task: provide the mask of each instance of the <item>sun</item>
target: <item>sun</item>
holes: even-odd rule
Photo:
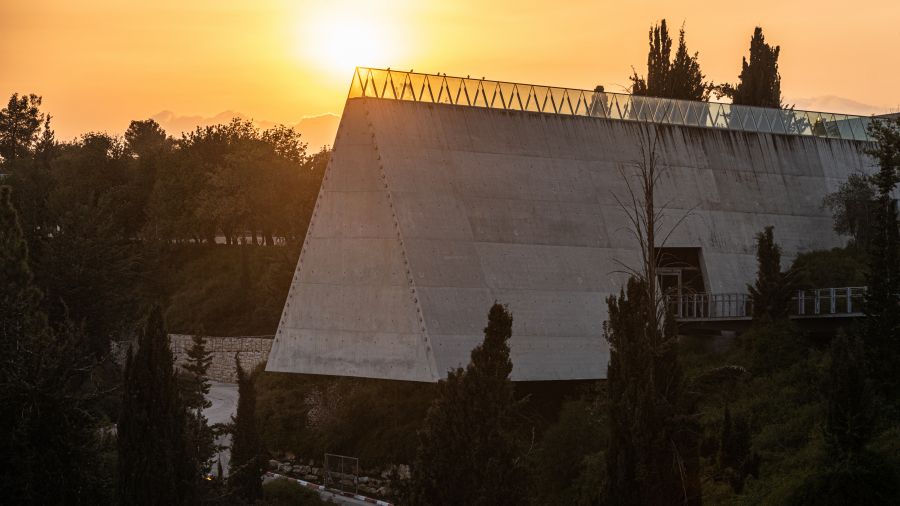
[[[312,62],[326,70],[347,75],[357,66],[387,66],[391,64],[392,59],[397,57],[396,31],[391,30],[391,21],[381,13],[371,8],[372,3],[340,3],[323,7],[319,11],[311,13],[302,23],[301,34],[298,38],[299,52],[305,60]]]

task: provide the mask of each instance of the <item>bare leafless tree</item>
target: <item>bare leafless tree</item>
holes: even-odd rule
[[[626,215],[630,225],[628,229],[638,243],[640,252],[640,264],[636,267],[617,259],[615,260],[624,273],[634,276],[645,281],[648,300],[656,301],[657,309],[653,323],[654,328],[658,328],[662,325],[665,313],[665,298],[658,285],[657,272],[660,262],[660,249],[664,247],[673,233],[693,213],[694,207],[682,212],[668,229],[664,230],[670,214],[671,199],[661,203],[657,203],[656,192],[657,185],[668,169],[661,161],[659,150],[660,144],[660,128],[658,124],[641,122],[638,126],[640,153],[631,166],[619,167],[619,173],[627,189],[627,196],[621,198],[613,192],[613,198]]]

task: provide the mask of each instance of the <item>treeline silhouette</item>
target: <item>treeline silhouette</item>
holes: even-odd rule
[[[30,253],[30,261],[38,287],[45,293],[44,306],[53,319],[69,318],[84,325],[96,354],[105,353],[110,340],[131,339],[142,306],[161,301],[172,332],[202,331],[224,335],[273,333],[330,152],[310,153],[297,131],[281,126],[263,130],[237,118],[230,123],[200,128],[174,139],[153,120],[133,121],[121,137],[91,132],[72,141],[58,142],[51,127],[51,117],[41,110],[41,98],[34,95],[13,95],[0,114],[0,147],[2,184],[8,185]]]

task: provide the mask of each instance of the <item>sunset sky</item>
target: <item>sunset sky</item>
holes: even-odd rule
[[[755,24],[761,25],[769,43],[782,45],[780,64],[784,97],[799,108],[868,114],[896,110],[900,104],[900,4],[897,0],[833,1],[758,0],[750,2],[673,1],[507,1],[471,0],[438,1],[182,0],[127,1],[119,0],[1,0],[0,5],[0,91],[4,101],[13,92],[41,94],[60,138],[68,139],[89,130],[121,134],[130,120],[155,117],[171,131],[238,114],[265,123],[297,124],[302,118],[341,113],[353,67],[363,65],[584,88],[603,83],[608,91],[624,91],[632,66],[644,72],[650,23],[666,17],[674,30],[685,21],[689,50],[699,51],[701,68],[714,82],[735,81]],[[326,139],[335,125],[326,118],[305,123],[324,124]]]

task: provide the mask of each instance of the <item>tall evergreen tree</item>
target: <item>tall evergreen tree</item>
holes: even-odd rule
[[[516,449],[512,435],[513,418],[517,405],[509,376],[512,370],[508,342],[512,333],[512,316],[504,306],[495,303],[490,310],[483,343],[472,350],[470,362],[465,369],[459,368],[449,371],[447,379],[439,382],[437,395],[429,410],[420,435],[420,444],[412,471],[410,503],[424,505],[497,505],[525,503],[524,490]]]
[[[708,98],[710,86],[704,80],[704,76],[700,70],[698,59],[698,53],[690,54],[686,47],[684,27],[680,30],[678,47],[673,61],[671,58],[672,39],[669,35],[665,18],[659,24],[651,27],[649,34],[649,48],[646,79],[635,72],[630,78],[632,82],[632,93],[636,95],[691,100],[704,100]]]
[[[792,272],[781,272],[781,247],[774,241],[773,226],[767,226],[762,233],[757,234],[757,277],[753,285],[748,285],[748,290],[753,303],[753,316],[755,321],[776,321],[786,319],[788,315],[790,302],[792,295]]]
[[[236,414],[233,419],[233,428],[228,487],[233,496],[248,503],[252,503],[257,500],[262,498],[262,475],[264,471],[263,460],[264,448],[257,429],[255,409],[256,405],[256,395],[253,380],[243,369],[236,356],[239,398]]]
[[[103,478],[97,474],[98,446],[96,423],[90,412],[90,400],[83,392],[93,362],[80,351],[80,333],[70,324],[51,329],[44,314],[39,309],[41,293],[34,287],[28,259],[28,252],[7,187],[0,187],[0,407],[0,497],[11,504],[93,504],[109,501],[104,492]]]
[[[139,335],[136,351],[127,358],[125,372],[124,392],[118,428],[119,462],[119,500],[121,504],[141,505],[176,504],[193,504],[195,500],[196,480],[185,435],[185,410],[181,400],[171,352],[160,307],[156,305],[150,312]]]
[[[900,239],[898,235],[898,217],[897,204],[893,194],[900,176],[900,119],[893,121],[873,121],[870,132],[878,144],[869,153],[878,162],[879,170],[872,178],[877,190],[874,225],[870,246],[868,287],[865,303],[865,310],[867,317],[864,321],[865,337],[870,354],[870,360],[877,383],[876,387],[885,398],[896,403],[896,390],[900,385],[900,376],[897,365],[900,354],[900,285]]]
[[[761,27],[756,27],[751,40],[749,62],[745,56],[742,63],[742,68],[737,85],[724,85],[719,88],[719,93],[732,99],[733,104],[777,108],[782,108],[782,99],[780,86],[781,78],[778,68],[778,59],[780,51],[780,46],[773,47],[766,43]]]
[[[691,408],[685,405],[682,374],[678,364],[674,318],[665,318],[660,329],[648,322],[656,321],[658,302],[649,298],[646,281],[632,276],[622,294],[608,298],[609,320],[603,326],[610,350],[607,380],[609,415],[610,445],[607,451],[607,489],[605,493],[607,503],[621,505],[655,505],[700,504],[699,457],[696,440],[692,433]]]
[[[206,349],[204,336],[195,333],[192,337],[192,344],[187,353],[187,363],[183,366],[184,372],[182,376],[182,393],[187,411],[187,437],[192,454],[192,460],[195,464],[199,474],[204,475],[209,472],[212,458],[215,452],[214,434],[202,410],[211,406],[211,402],[207,399],[210,389],[210,384],[207,373],[212,361],[212,354]]]

